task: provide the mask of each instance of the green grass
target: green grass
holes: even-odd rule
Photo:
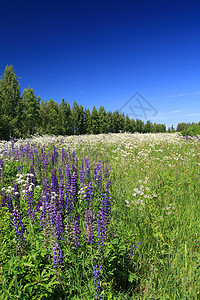
[[[107,272],[104,279],[104,299],[200,299],[200,183],[200,143],[195,140],[186,141],[177,134],[149,134],[145,135],[135,134],[113,134],[109,135],[74,137],[64,137],[64,143],[56,142],[57,138],[48,138],[41,140],[50,148],[53,142],[58,149],[71,147],[80,158],[86,155],[105,162],[107,158],[111,167],[111,172],[110,176],[112,209],[111,214],[111,227],[117,234],[116,244],[111,243],[106,251],[105,262]],[[66,294],[71,285],[73,291],[67,299],[93,299],[92,273],[89,264],[88,253],[80,252],[78,257],[71,254],[71,271],[66,271],[62,279],[56,278],[52,284],[52,291],[59,290],[55,282],[68,278],[68,283],[59,282]],[[0,225],[2,246],[0,250],[2,260],[1,268],[10,254],[9,246],[13,247],[13,238],[10,233],[9,218],[5,212],[5,208],[1,208]],[[23,288],[18,281],[14,282],[18,272],[24,270],[15,256],[12,263],[11,270],[8,280],[18,290]],[[141,242],[131,262],[131,266],[127,266],[125,255],[132,245]],[[10,184],[11,176],[15,176],[15,172],[9,166],[5,168],[8,174],[1,186]],[[41,263],[47,266],[48,272],[53,272],[49,262],[41,259]],[[1,285],[8,288],[5,282],[5,277],[1,271]],[[52,299],[61,299],[56,293],[52,292]],[[39,139],[35,139],[34,143],[40,143]],[[34,260],[30,264],[37,264]],[[34,252],[33,246],[30,251]]]

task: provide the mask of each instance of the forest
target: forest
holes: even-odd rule
[[[91,112],[88,108],[84,108],[83,105],[79,105],[75,100],[72,106],[64,98],[59,105],[52,97],[49,101],[43,99],[35,95],[34,91],[30,86],[21,92],[21,87],[13,66],[7,65],[0,80],[0,140],[10,140],[10,138],[25,138],[36,134],[41,135],[47,134],[54,135],[75,135],[90,134],[111,133],[128,132],[132,133],[137,132],[141,133],[176,132],[174,127],[166,129],[166,125],[153,123],[147,120],[146,123],[139,119],[135,120],[117,110],[113,112],[108,111],[108,113],[102,105],[98,109],[94,106]],[[176,130],[185,132],[186,135],[191,124],[182,123],[177,126]],[[189,130],[189,134],[193,135],[193,131]]]

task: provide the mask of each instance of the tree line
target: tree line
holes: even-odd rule
[[[36,134],[72,135],[126,132],[135,133],[133,132],[148,133],[166,132],[166,126],[163,124],[154,124],[149,121],[145,123],[141,120],[137,119],[137,120],[132,119],[117,110],[113,112],[106,112],[104,107],[101,105],[98,111],[94,105],[92,112],[75,101],[71,107],[69,102],[64,100],[59,104],[52,99],[48,101],[36,96],[33,89],[30,86],[21,93],[19,81],[12,65],[7,65],[0,80],[0,139],[8,140],[12,137],[17,138],[24,138]],[[173,126],[167,130],[170,132],[176,131]]]

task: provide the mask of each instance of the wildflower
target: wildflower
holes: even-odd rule
[[[84,184],[84,171],[83,158],[80,166],[79,169],[79,177],[80,183]]]
[[[63,261],[62,252],[60,248],[59,249],[59,244],[57,243],[55,243],[55,245],[53,249],[53,260],[54,266],[57,270],[58,269],[63,267]]]
[[[85,159],[86,173],[86,177],[87,183],[89,183],[91,178],[90,170],[89,159],[87,158]]]
[[[57,194],[58,194],[58,180],[56,172],[56,171],[55,167],[52,172],[51,179],[51,190]]]
[[[78,214],[76,213],[75,217],[73,219],[73,223],[72,221],[73,225],[74,239],[75,249],[77,250],[79,246],[79,242],[80,230],[80,219]]]
[[[97,243],[99,251],[102,253],[104,252],[105,240],[105,227],[104,220],[102,212],[101,211],[98,215],[97,213],[97,222],[98,234],[98,238]]]
[[[134,245],[132,245],[129,251],[128,257],[131,258],[132,258],[133,254],[138,247],[140,243],[141,245],[141,242],[139,242],[139,244],[138,242],[136,246]]]
[[[100,300],[104,298],[101,295],[102,289],[101,285],[102,279],[102,265],[97,265],[93,266],[93,281],[94,285],[95,297],[93,298]]]
[[[60,211],[57,211],[55,222],[56,230],[56,234],[58,239],[61,239],[61,237],[63,241],[64,239],[64,234],[63,229],[62,216]]]
[[[73,197],[74,202],[75,202],[78,190],[77,177],[76,173],[74,171],[73,174],[71,178],[71,189]]]
[[[20,208],[20,198],[19,189],[17,184],[15,184],[14,187],[14,196],[15,206],[19,208]]]
[[[93,243],[94,241],[93,229],[91,217],[91,213],[88,209],[85,213],[85,223],[86,233],[88,241],[88,243]]]
[[[18,248],[21,254],[23,252],[24,248],[24,238],[23,233],[24,235],[24,231],[23,222],[22,224],[20,213],[17,208],[14,208],[12,216],[13,216],[13,221],[16,232],[18,244]]]

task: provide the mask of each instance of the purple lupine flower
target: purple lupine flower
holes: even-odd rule
[[[17,184],[15,184],[14,187],[14,197],[15,205],[19,210],[20,206],[20,198],[19,189]]]
[[[56,193],[57,195],[58,193],[58,189],[59,191],[58,185],[58,181],[56,169],[54,168],[52,172],[51,179],[51,191]]]
[[[48,218],[50,226],[51,234],[52,238],[56,239],[55,238],[55,228],[56,214],[55,201],[54,203],[53,198],[50,203],[47,206],[47,210]]]
[[[24,248],[24,238],[23,233],[24,235],[24,229],[20,214],[20,213],[17,208],[14,208],[13,212],[12,216],[13,214],[13,221],[16,232],[18,244],[18,248],[21,254],[23,252]]]
[[[73,236],[72,223],[72,219],[71,215],[66,215],[65,222],[65,230],[67,243],[70,245],[72,245],[73,241],[73,237],[72,234]]]
[[[60,167],[58,168],[59,178],[60,186],[63,186],[64,182],[64,176],[63,176],[61,168]]]
[[[65,207],[64,194],[63,188],[60,187],[59,190],[59,194],[58,205],[58,209],[63,212]]]
[[[18,171],[22,171],[22,166],[20,165],[16,166],[18,167]]]
[[[39,219],[41,230],[43,231],[44,239],[44,244],[47,250],[49,246],[49,242],[53,235],[53,228],[50,227],[51,223],[52,223],[50,217],[49,210],[49,203],[46,207],[46,203],[45,198],[40,208],[40,212]]]
[[[13,211],[13,206],[12,199],[10,194],[6,194],[6,200],[9,211],[11,214]]]
[[[91,217],[91,213],[88,209],[85,213],[85,224],[86,232],[88,243],[93,243],[94,241],[93,229]]]
[[[78,213],[76,213],[75,217],[74,217],[72,222],[73,224],[74,240],[75,249],[77,250],[80,244],[79,244],[80,228],[80,219]]]
[[[72,170],[72,174],[73,173],[77,174],[77,169],[74,164],[73,162],[71,166]]]
[[[86,184],[85,187],[84,195],[85,203],[85,210],[86,212],[89,208],[91,204],[91,201],[89,192],[89,188]]]
[[[62,173],[60,166],[58,169],[59,175],[59,193],[58,206],[60,211],[64,211],[65,204],[64,203],[64,190],[63,192],[64,188],[64,177]]]
[[[60,239],[64,240],[64,233],[63,229],[62,216],[60,211],[57,211],[55,222],[56,232],[56,234],[59,241]]]
[[[32,177],[32,181],[36,187],[38,183],[36,178],[35,171],[33,165],[31,165],[30,169],[30,173],[34,175],[34,177]]]
[[[59,247],[59,244],[57,243],[55,243],[55,245],[53,249],[53,260],[54,266],[57,270],[58,269],[63,267],[63,262],[62,251]]]
[[[77,178],[77,174],[74,172],[71,178],[71,189],[73,197],[74,202],[75,202],[77,195],[78,189]]]
[[[39,221],[41,229],[42,230],[45,228],[46,224],[46,203],[43,198],[44,197],[46,196],[43,195],[43,191],[41,194],[41,199],[42,197],[41,202],[42,200],[42,205],[40,206],[40,210]]]
[[[130,249],[128,254],[128,258],[132,258],[133,255],[135,250],[138,248],[139,244],[141,244],[141,242],[137,243],[137,245],[132,245]]]
[[[31,160],[32,158],[32,164],[34,164],[34,157],[33,150],[32,146],[30,146],[28,155],[28,159]]]
[[[101,189],[102,177],[101,162],[99,161],[96,166],[97,167],[96,170],[96,180],[97,190],[100,191]]]
[[[69,189],[71,186],[71,174],[69,165],[67,163],[66,168],[66,178],[68,185]]]
[[[97,242],[98,248],[100,252],[104,252],[105,240],[105,227],[104,220],[102,212],[98,213],[100,214],[97,214],[97,222],[98,234],[98,238]]]
[[[50,203],[51,198],[50,187],[49,189],[49,184],[48,180],[44,178],[42,183],[43,187],[44,194],[43,197],[44,197],[47,204]]]
[[[54,154],[52,152],[52,165],[54,165]]]
[[[1,203],[2,207],[6,207],[7,198],[6,193],[4,190],[2,193]]]
[[[95,294],[94,299],[97,299],[100,300],[104,298],[101,296],[102,288],[101,284],[102,280],[102,265],[94,265],[93,268],[93,278],[94,288]]]
[[[89,163],[89,159],[87,157],[85,160],[86,174],[86,180],[88,184],[91,180],[90,167]]]
[[[84,195],[85,201],[85,210],[89,209],[91,205],[91,202],[93,198],[94,194],[94,186],[92,182],[91,181],[89,186],[86,186],[85,184],[85,191]]]
[[[53,150],[51,155],[52,159],[52,165],[56,164],[58,160],[58,153],[56,149],[55,145],[53,145]]]
[[[68,185],[66,180],[65,185],[65,202],[67,215],[71,215],[73,208],[73,197],[71,189],[68,188]]]
[[[34,191],[34,185],[31,181],[31,177],[29,175],[28,178],[28,183],[29,183],[27,188],[26,189],[26,194],[28,209],[28,214],[31,219],[31,221],[33,221],[34,222],[37,218],[33,208]]]
[[[15,154],[17,160],[19,157],[19,151],[17,147],[16,148],[16,151]]]
[[[71,156],[72,160],[71,160],[73,164],[75,161],[75,151],[73,150]]]

